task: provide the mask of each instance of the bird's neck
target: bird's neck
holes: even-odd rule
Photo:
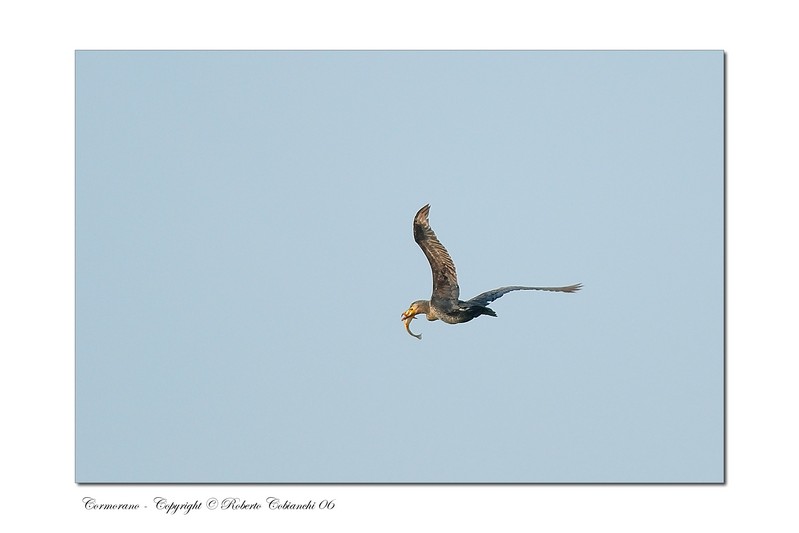
[[[429,301],[419,301],[418,304],[419,313],[425,314],[427,319],[427,320],[431,321],[438,320],[438,317],[435,312]]]

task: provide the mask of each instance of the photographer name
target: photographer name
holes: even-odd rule
[[[335,506],[335,500],[322,500],[318,502],[310,500],[305,503],[296,503],[289,500],[282,501],[278,498],[274,497],[270,497],[266,499],[267,506],[271,510],[313,510],[317,509],[328,510],[332,510]]]

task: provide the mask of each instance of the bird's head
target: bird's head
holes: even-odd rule
[[[423,309],[422,304],[427,303],[422,300],[418,300],[420,301],[413,302],[410,306],[402,315],[402,320],[411,320],[415,318],[417,314],[424,313],[426,312]]]

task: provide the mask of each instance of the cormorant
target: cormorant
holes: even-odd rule
[[[410,324],[417,314],[425,314],[427,319],[431,321],[439,319],[450,324],[467,322],[481,315],[497,316],[495,312],[487,306],[491,302],[512,291],[523,290],[535,290],[573,293],[583,288],[581,283],[560,287],[544,287],[510,286],[502,287],[485,292],[467,301],[459,301],[459,290],[455,266],[448,252],[438,239],[429,224],[428,220],[430,204],[421,208],[414,217],[413,226],[414,239],[420,247],[429,261],[432,272],[433,284],[433,292],[430,300],[416,300],[402,315],[402,319],[409,334],[421,340],[421,335],[412,334]]]

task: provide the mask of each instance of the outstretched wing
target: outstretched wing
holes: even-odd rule
[[[467,303],[485,306],[509,292],[520,290],[533,290],[572,293],[582,289],[582,283],[560,287],[540,287],[512,286],[502,287],[485,292],[469,300]]]
[[[455,266],[448,252],[437,238],[428,221],[430,206],[429,204],[421,208],[414,217],[413,228],[414,240],[421,248],[428,260],[432,271],[433,289],[431,300],[440,305],[455,305],[459,297],[459,289]]]

